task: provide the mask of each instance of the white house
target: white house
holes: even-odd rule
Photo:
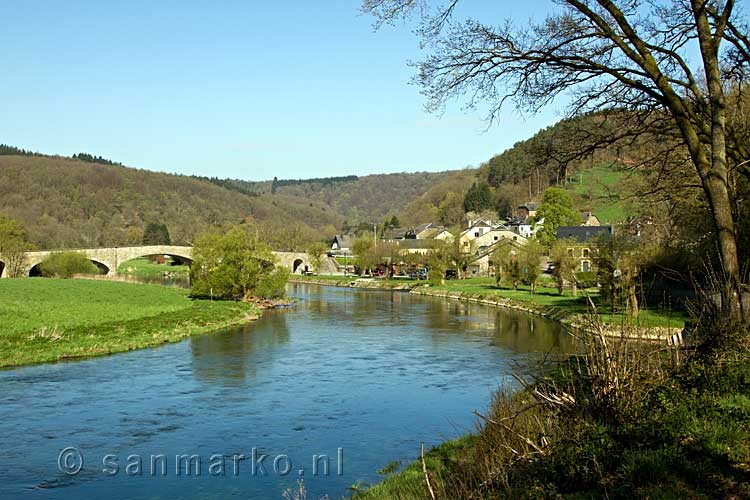
[[[331,246],[331,251],[335,253],[347,254],[351,252],[351,248],[353,241],[352,237],[349,235],[335,235],[334,239]]]

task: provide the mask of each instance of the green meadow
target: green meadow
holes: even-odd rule
[[[138,258],[122,263],[118,268],[118,274],[132,276],[138,278],[148,279],[153,278],[162,278],[165,273],[169,273],[174,277],[188,278],[190,266],[183,265],[157,264],[145,258]]]
[[[30,278],[28,279],[0,279],[0,367],[6,367],[115,353],[173,342],[192,336],[243,323],[257,315],[258,311],[251,305],[235,302],[192,300],[188,297],[188,291],[158,286],[101,281]]]

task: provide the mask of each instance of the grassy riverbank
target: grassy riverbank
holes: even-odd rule
[[[530,288],[522,285],[517,291],[506,287],[497,287],[494,278],[481,277],[461,280],[449,280],[440,286],[427,286],[424,281],[375,279],[368,283],[357,284],[361,287],[370,286],[383,289],[408,287],[418,293],[447,295],[454,298],[500,300],[508,300],[507,305],[525,307],[556,320],[588,315],[591,311],[587,296],[591,298],[596,307],[600,318],[604,323],[615,327],[630,321],[623,312],[613,312],[605,305],[601,303],[598,290],[591,289],[578,293],[576,297],[568,290],[561,296],[555,288],[538,286],[536,293],[531,293]],[[687,315],[680,311],[665,309],[642,309],[638,318],[632,322],[639,328],[682,328],[687,320]],[[311,277],[294,277],[299,281],[306,281],[340,286],[355,281],[358,277],[329,276],[324,275]]]
[[[108,354],[159,345],[246,322],[259,313],[254,307],[244,303],[230,302],[190,300],[186,291],[158,286],[100,281],[33,279],[0,279],[0,316],[3,320],[0,326],[0,367],[5,367]]]

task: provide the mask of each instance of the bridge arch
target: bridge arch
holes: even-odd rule
[[[146,254],[130,257],[118,263],[121,265],[134,260],[147,258],[158,257],[164,256],[170,258],[177,265],[184,265],[188,266],[192,265],[193,261],[191,257],[186,256],[172,253],[162,253],[160,252],[156,253],[144,253]]]
[[[295,274],[299,271],[302,272],[308,270],[308,266],[304,264],[304,263],[303,259],[299,258],[298,258],[293,261],[292,273]]]
[[[0,278],[4,277],[3,276],[6,265],[5,264],[3,261],[0,261]]]
[[[131,247],[122,247],[116,249],[116,260],[118,265],[135,259],[152,257],[157,256],[166,256],[178,263],[188,265],[192,265],[192,247],[171,246],[165,245],[157,246]],[[112,271],[116,272],[116,269]]]
[[[111,268],[106,264],[93,259],[87,257],[89,261],[93,263],[98,269],[100,275],[106,275],[110,273]],[[30,267],[28,273],[28,277],[42,277],[41,267],[40,267],[44,260],[41,260],[35,264]]]

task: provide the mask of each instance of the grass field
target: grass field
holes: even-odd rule
[[[571,177],[567,186],[568,190],[575,195],[577,205],[581,211],[590,210],[598,217],[603,224],[612,224],[625,219],[632,209],[631,203],[627,198],[626,181],[628,174],[624,172],[616,171],[610,166],[601,165],[580,172]]]
[[[180,340],[189,336],[208,332],[247,321],[248,317],[258,313],[252,306],[242,303],[189,300],[187,291],[157,286],[99,281],[32,278],[30,279],[0,279],[0,316],[3,320],[0,326],[0,367],[4,367],[121,352]]]
[[[464,280],[448,280],[445,285],[432,287],[432,289],[443,290],[481,297],[500,297],[533,304],[545,307],[554,307],[571,314],[586,314],[591,311],[586,296],[590,297],[597,308],[597,312],[605,324],[616,325],[624,323],[626,319],[623,313],[611,312],[608,306],[601,303],[598,290],[592,289],[581,291],[575,296],[568,290],[561,296],[555,288],[537,287],[536,293],[532,294],[529,287],[521,285],[517,291],[507,287],[497,288],[494,278],[472,278]],[[688,318],[682,311],[642,309],[636,321],[639,326],[648,327],[683,327]]]
[[[131,260],[123,263],[118,268],[118,274],[129,275],[138,278],[143,278],[150,279],[163,277],[165,273],[171,273],[173,277],[182,277],[186,278],[189,274],[189,266],[181,265],[157,264],[145,258]]]

